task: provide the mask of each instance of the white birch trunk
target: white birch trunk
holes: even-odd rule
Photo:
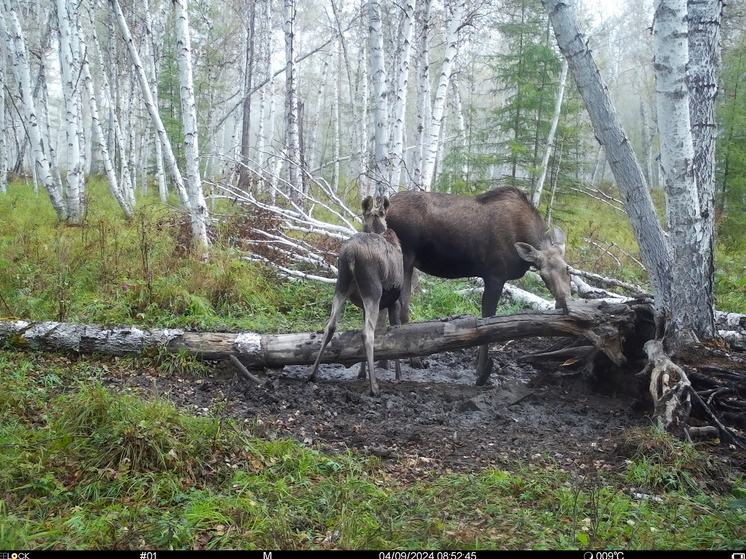
[[[64,104],[64,113],[66,144],[66,181],[67,187],[66,196],[68,219],[71,223],[79,223],[82,217],[82,202],[84,190],[84,180],[83,165],[80,147],[81,124],[78,119],[80,95],[78,87],[78,81],[81,68],[79,44],[77,33],[73,33],[73,29],[77,29],[77,22],[75,18],[74,8],[70,4],[70,0],[57,0],[56,5],[57,9],[59,36],[59,56]]]
[[[453,92],[453,99],[452,103],[454,112],[456,132],[457,137],[461,144],[462,163],[461,166],[460,178],[463,182],[468,180],[469,169],[468,158],[466,157],[468,153],[468,140],[466,132],[466,121],[464,117],[464,109],[459,85],[457,80],[452,80],[451,85]],[[450,184],[447,192],[451,192]]]
[[[374,190],[371,186],[368,158],[369,102],[368,53],[367,42],[364,42],[361,46],[359,53],[358,67],[359,75],[358,83],[359,87],[357,98],[361,101],[357,115],[356,120],[359,124],[354,131],[357,136],[359,170],[358,174],[360,182],[360,195],[374,195]],[[361,0],[361,10],[364,10],[364,2],[367,0]],[[357,105],[353,99],[353,105]]]
[[[172,0],[175,11],[176,20],[177,52],[180,77],[180,91],[186,167],[187,190],[190,203],[189,207],[193,239],[196,249],[205,251],[209,245],[209,240],[207,234],[207,224],[209,220],[209,214],[204,197],[199,166],[199,152],[196,104],[194,96],[191,47],[187,0]]]
[[[49,159],[41,139],[40,126],[32,91],[30,72],[26,42],[17,13],[17,4],[11,0],[4,0],[3,9],[0,13],[0,31],[5,37],[6,44],[12,61],[14,74],[17,80],[26,123],[26,128],[30,141],[29,146],[32,156],[34,174],[42,183],[47,193],[59,220],[64,221],[68,218],[60,183],[55,181]]]
[[[374,104],[374,138],[373,177],[374,189],[370,194],[378,198],[389,195],[389,158],[388,147],[389,131],[387,98],[388,94],[388,83],[384,60],[385,56],[383,44],[383,35],[380,6],[378,0],[368,0],[367,6],[369,33],[370,62]]]
[[[423,189],[422,176],[424,152],[431,111],[431,94],[429,68],[429,33],[431,0],[421,0],[420,4],[419,17],[421,30],[419,34],[418,47],[418,54],[416,58],[417,70],[417,90],[418,94],[417,105],[417,131],[415,147],[412,158],[411,171],[411,187]]]
[[[5,95],[4,93],[6,85],[5,71],[6,67],[6,49],[3,41],[0,41],[0,194],[7,194],[8,164],[8,156],[6,138],[5,113]]]
[[[532,198],[532,204],[536,209],[539,206],[543,188],[546,178],[550,155],[554,149],[554,141],[559,119],[561,114],[561,110],[564,94],[568,69],[567,59],[563,59],[562,66],[556,98],[553,117],[547,139],[546,145],[541,164],[541,171]]]
[[[302,191],[300,172],[300,157],[299,134],[298,109],[296,75],[296,67],[294,62],[295,48],[294,26],[296,12],[294,0],[284,0],[284,15],[285,57],[286,67],[285,76],[286,80],[285,97],[286,147],[288,167],[288,182],[291,190],[290,194],[293,199],[297,199],[301,195]]]
[[[403,20],[402,27],[401,48],[394,105],[392,143],[390,156],[391,168],[390,188],[395,192],[398,188],[401,178],[402,166],[403,168],[405,115],[407,104],[407,97],[411,51],[411,47],[414,25],[414,15],[416,7],[416,0],[406,0],[402,7],[401,16]]]
[[[440,145],[441,132],[447,92],[454,61],[458,51],[458,33],[462,24],[465,12],[465,0],[458,0],[454,5],[447,25],[446,46],[439,81],[434,100],[425,144],[421,182],[425,191],[431,190],[435,174],[435,166]]]
[[[698,282],[702,287],[702,300],[696,311],[697,315],[693,321],[699,338],[713,338],[717,333],[714,316],[710,311],[714,306],[713,294],[714,272],[714,245],[715,155],[716,126],[715,115],[715,99],[718,91],[717,74],[720,63],[720,23],[722,18],[723,0],[688,0],[689,31],[688,36],[689,55],[688,78],[688,88],[690,96],[690,119],[692,130],[694,150],[694,171],[698,192],[702,223],[703,247],[706,253],[702,268],[694,271],[700,275]]]
[[[109,190],[116,200],[128,218],[132,216],[133,210],[129,201],[121,190],[114,165],[108,147],[107,139],[102,127],[99,112],[99,103],[96,93],[96,88],[93,83],[87,54],[82,60],[82,80],[88,94],[89,104],[94,138],[97,139],[99,149],[106,173]],[[86,44],[83,34],[80,33],[81,52],[88,53]]]
[[[150,82],[154,98],[158,99],[158,72],[156,60],[156,55],[157,51],[152,18],[150,11],[149,0],[144,0],[145,24],[145,28],[149,40],[151,52],[149,68]],[[161,139],[156,130],[153,135],[155,147],[156,179],[158,186],[159,198],[164,204],[167,200],[168,196],[168,191],[163,160],[163,148]]]
[[[182,176],[176,161],[171,144],[159,114],[158,109],[154,102],[146,75],[138,53],[120,6],[118,0],[109,0],[114,10],[118,26],[126,44],[136,72],[142,92],[143,99],[155,127],[162,141],[167,162],[182,205],[186,210],[191,212],[191,203],[183,182]]]
[[[669,307],[671,284],[670,274],[671,260],[663,230],[659,222],[641,169],[619,119],[597,65],[576,20],[575,14],[566,0],[541,0],[548,12],[560,50],[568,61],[569,69],[573,76],[591,120],[595,134],[604,150],[629,216],[632,228],[641,251],[642,258],[651,280],[657,312],[659,316]]]
[[[655,0],[654,38],[658,123],[661,147],[661,163],[666,200],[669,240],[673,262],[671,270],[672,282],[671,301],[665,341],[669,350],[676,352],[699,340],[694,322],[701,313],[700,304],[708,299],[703,297],[702,272],[712,254],[704,235],[703,221],[694,170],[694,148],[690,121],[689,98],[686,80],[689,57],[688,43],[687,0]],[[710,323],[714,323],[714,309],[709,306]]]

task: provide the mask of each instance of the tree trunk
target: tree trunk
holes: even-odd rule
[[[13,346],[43,350],[120,355],[140,352],[149,348],[162,347],[169,351],[184,351],[207,359],[226,358],[232,355],[238,356],[245,365],[270,367],[313,363],[321,346],[321,333],[273,334],[210,332],[188,332],[177,329],[157,329],[145,330],[132,326],[107,327],[94,325],[48,322],[0,321],[0,342]],[[375,337],[375,355],[378,360],[420,356],[493,342],[532,336],[570,336],[583,338],[604,352],[614,364],[623,365],[627,360],[622,347],[622,340],[635,329],[636,312],[635,305],[574,301],[569,316],[557,310],[541,312],[525,312],[479,319],[469,315],[387,328]],[[341,363],[350,365],[365,360],[365,352],[359,330],[335,333],[322,358],[321,363]]]
[[[64,104],[64,114],[67,158],[66,175],[67,188],[66,193],[68,220],[72,223],[79,223],[82,218],[83,209],[82,205],[84,192],[84,179],[82,155],[80,151],[80,136],[82,132],[79,114],[80,93],[78,82],[81,70],[81,63],[76,13],[69,0],[57,0],[56,4],[58,21],[59,37],[59,56]]]
[[[150,47],[150,60],[149,69],[151,89],[154,99],[158,99],[158,69],[157,56],[158,52],[156,47],[157,43],[155,39],[152,17],[150,11],[149,0],[144,0],[145,23],[145,27]],[[162,203],[166,203],[168,196],[168,190],[163,162],[163,148],[162,141],[156,129],[153,138],[155,146],[156,178],[158,186],[159,197]]]
[[[128,219],[133,215],[133,209],[128,199],[122,191],[119,183],[103,129],[99,113],[99,103],[96,93],[96,87],[94,86],[90,70],[88,51],[84,37],[81,31],[80,36],[81,50],[86,54],[82,60],[82,79],[88,94],[92,125],[94,136],[98,141],[98,145],[103,161],[108,183],[109,190],[119,204]],[[94,36],[94,41],[98,40]]]
[[[720,23],[722,16],[723,0],[688,0],[689,21],[688,45],[689,50],[688,87],[690,98],[690,118],[694,149],[693,169],[698,192],[702,229],[702,245],[706,252],[701,267],[694,271],[699,276],[696,283],[705,288],[700,291],[702,299],[697,307],[699,311],[693,321],[696,335],[701,339],[714,337],[716,333],[713,313],[708,310],[714,308],[713,288],[714,278],[714,247],[715,225],[714,219],[715,183],[715,142],[717,129],[715,117],[715,100],[718,90],[717,75],[720,64]]]
[[[410,188],[423,188],[422,175],[427,131],[430,120],[431,110],[431,95],[429,69],[429,36],[431,0],[421,0],[416,15],[416,19],[419,23],[419,30],[417,44],[418,51],[415,60],[417,80],[417,133],[415,137],[415,147],[412,158],[410,178]]]
[[[544,153],[541,165],[541,172],[533,193],[532,200],[532,205],[537,209],[540,202],[542,192],[548,169],[549,159],[554,148],[554,140],[558,123],[560,117],[568,69],[568,64],[566,59],[564,59],[562,65],[553,117],[547,139]]]
[[[654,38],[658,120],[661,148],[661,165],[665,187],[669,240],[672,262],[670,273],[672,279],[669,318],[666,325],[665,346],[675,354],[699,340],[699,322],[712,338],[714,331],[714,309],[712,305],[712,282],[704,280],[712,260],[712,241],[705,233],[705,214],[701,211],[694,169],[694,148],[690,120],[690,107],[686,79],[689,61],[687,11],[687,0],[655,0]],[[701,163],[714,165],[713,161]]]
[[[455,58],[458,52],[458,39],[459,31],[463,23],[465,12],[465,0],[458,0],[453,6],[447,26],[446,45],[440,77],[434,100],[425,144],[421,182],[424,189],[430,192],[435,176],[435,165],[440,145],[441,131],[445,106],[446,96]]]
[[[411,47],[414,25],[414,16],[416,5],[416,0],[406,0],[401,9],[402,25],[401,48],[394,104],[393,119],[392,145],[390,157],[391,165],[391,178],[389,182],[392,191],[397,191],[401,178],[401,172],[403,168],[405,116],[407,101]]]
[[[246,45],[244,79],[244,90],[246,93],[243,102],[240,151],[239,182],[240,189],[248,189],[249,185],[249,155],[251,143],[250,136],[251,114],[251,94],[254,60],[255,30],[255,2],[248,2],[248,12],[249,22],[246,34]]]
[[[671,294],[670,270],[672,261],[667,249],[667,243],[652,202],[643,173],[621,124],[597,65],[581,31],[569,2],[561,0],[541,0],[547,9],[560,49],[565,57],[590,117],[595,134],[603,147],[629,216],[631,225],[652,283],[658,317],[669,307]]]
[[[59,220],[64,221],[68,218],[67,211],[64,201],[60,182],[55,179],[50,161],[41,138],[40,125],[44,123],[39,121],[33,97],[26,41],[20,23],[17,12],[17,4],[10,0],[4,0],[4,8],[0,13],[0,31],[5,37],[5,41],[12,61],[14,73],[18,84],[26,122],[26,129],[29,137],[35,174],[42,183],[47,193]]]
[[[198,251],[202,251],[202,257],[206,258],[206,253],[209,242],[207,234],[207,224],[209,220],[209,215],[204,196],[201,179],[199,164],[199,155],[198,132],[192,73],[191,48],[187,0],[172,0],[175,9],[178,62],[180,77],[180,90],[186,166],[187,191],[189,199],[189,210],[192,227],[193,240]]]
[[[191,202],[183,181],[171,144],[151,92],[148,80],[138,53],[120,6],[118,0],[109,0],[114,12],[118,26],[128,48],[142,92],[144,102],[155,127],[162,141],[167,162],[182,205],[190,214],[192,213]],[[192,229],[193,238],[200,238],[200,232]]]
[[[284,27],[286,64],[285,73],[286,82],[285,91],[285,119],[286,129],[285,133],[288,170],[288,181],[290,189],[289,193],[292,199],[299,199],[302,194],[302,188],[300,172],[300,155],[297,88],[296,77],[296,66],[294,61],[295,51],[295,18],[296,12],[294,0],[284,0]]]
[[[5,110],[5,96],[6,78],[5,74],[6,64],[6,48],[3,41],[0,41],[0,135],[0,194],[7,194],[8,164],[8,140],[6,131]]]
[[[388,144],[389,136],[388,105],[387,100],[389,86],[384,62],[385,58],[383,43],[383,36],[380,6],[378,0],[368,0],[367,5],[369,32],[369,40],[371,75],[374,103],[374,133],[373,180],[375,187],[372,195],[378,199],[391,194],[389,181],[390,175],[389,146]]]

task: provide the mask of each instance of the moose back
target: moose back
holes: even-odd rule
[[[521,190],[513,187],[500,187],[474,197],[417,191],[403,191],[392,196],[387,218],[387,225],[395,231],[400,241],[403,255],[404,275],[401,297],[401,323],[409,323],[409,305],[411,298],[412,274],[415,267],[428,274],[444,278],[481,277],[485,283],[482,301],[482,317],[494,315],[505,281],[521,278],[533,264],[556,300],[555,306],[567,312],[567,302],[571,296],[570,279],[564,259],[565,247],[565,234],[559,226],[549,227]],[[484,384],[492,371],[486,345],[480,348],[477,370],[477,384]]]

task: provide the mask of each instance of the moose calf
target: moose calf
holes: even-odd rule
[[[384,196],[382,206],[375,206],[371,196],[362,201],[363,215],[363,232],[355,234],[341,245],[338,260],[338,277],[335,288],[330,319],[323,333],[323,342],[308,381],[315,379],[319,364],[324,350],[334,333],[339,315],[348,298],[364,311],[364,325],[361,333],[369,372],[370,392],[372,396],[378,396],[380,392],[374,373],[373,343],[379,310],[388,309],[390,325],[400,324],[400,307],[399,300],[403,279],[403,265],[402,252],[397,234],[386,226],[386,216],[390,203],[388,198]],[[401,377],[400,363],[395,360],[396,379]],[[364,377],[364,361],[360,373]]]

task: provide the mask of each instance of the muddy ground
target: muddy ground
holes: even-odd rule
[[[177,375],[167,377],[142,374],[131,378],[108,378],[110,385],[137,387],[168,396],[179,406],[204,415],[219,409],[223,415],[251,422],[259,435],[271,437],[292,437],[306,444],[332,452],[353,449],[416,465],[424,471],[475,471],[488,466],[508,467],[520,462],[550,462],[572,471],[616,469],[632,452],[623,435],[629,428],[650,426],[652,409],[645,382],[629,374],[607,379],[587,378],[568,365],[543,359],[540,364],[529,364],[523,359],[549,346],[553,341],[533,338],[492,345],[490,353],[495,365],[488,386],[475,386],[476,348],[434,355],[426,358],[427,368],[415,369],[402,362],[402,381],[395,381],[393,370],[376,369],[382,396],[377,399],[368,395],[368,380],[357,380],[358,366],[321,365],[316,383],[305,382],[310,366],[289,366],[279,370],[261,372],[263,384],[257,386],[239,378],[229,362],[213,363],[208,377],[187,379]],[[746,456],[738,449],[711,442],[701,443],[730,468],[746,470]]]

